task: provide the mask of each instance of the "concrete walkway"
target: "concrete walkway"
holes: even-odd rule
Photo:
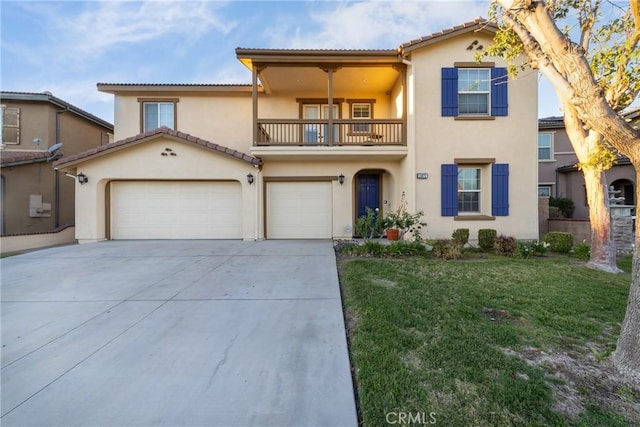
[[[356,413],[332,243],[328,241],[111,241],[46,249],[1,260],[2,296],[1,410],[3,426],[45,425],[156,426],[357,426]]]

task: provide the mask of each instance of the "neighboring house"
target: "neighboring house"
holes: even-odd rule
[[[479,19],[412,41],[390,50],[342,50],[236,49],[237,58],[252,72],[252,85],[179,84],[132,84],[98,83],[99,91],[115,94],[115,138],[117,142],[56,161],[56,167],[69,173],[86,175],[88,183],[77,186],[77,237],[80,242],[107,239],[184,238],[274,239],[287,238],[352,238],[356,219],[369,207],[386,213],[396,209],[403,195],[411,212],[424,211],[428,226],[424,237],[448,239],[456,228],[469,228],[473,239],[482,227],[522,239],[538,238],[536,183],[537,77],[535,72],[524,73],[515,80],[507,79],[505,65],[500,59],[477,63],[474,55],[491,41],[497,27]]]
[[[2,134],[0,145],[1,184],[1,202],[0,235],[23,234],[49,232],[62,226],[73,224],[75,220],[75,182],[53,168],[53,161],[63,155],[70,155],[109,143],[113,133],[113,125],[48,93],[27,93],[1,91],[0,96],[0,111]]]
[[[573,218],[589,218],[589,211],[586,196],[586,192],[583,174],[577,167],[577,157],[566,132],[562,117],[549,117],[539,119],[538,149],[538,164],[539,168],[538,189],[538,195],[542,197],[555,197],[572,199],[575,205]],[[620,155],[615,165],[605,173],[608,185],[619,191],[618,197],[625,197],[623,204],[635,206],[636,178],[635,170],[628,158]],[[640,124],[640,108],[627,109],[622,114],[627,121],[633,124]]]

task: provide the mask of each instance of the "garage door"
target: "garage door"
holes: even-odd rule
[[[267,239],[332,238],[332,229],[331,182],[269,182],[267,186],[266,202],[267,206]]]
[[[242,218],[241,187],[239,182],[161,181],[133,181],[129,182],[113,182],[111,186],[111,239],[238,239],[242,237]]]

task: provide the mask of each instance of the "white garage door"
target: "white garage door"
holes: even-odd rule
[[[162,181],[112,182],[111,189],[111,239],[238,239],[242,237],[242,218],[241,185],[237,182]]]
[[[267,186],[267,237],[270,239],[332,238],[332,227],[331,182],[269,182]]]

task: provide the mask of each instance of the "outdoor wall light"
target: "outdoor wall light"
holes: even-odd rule
[[[341,173],[338,177],[338,181],[340,185],[343,185],[345,181],[345,176],[342,174]]]
[[[84,173],[80,173],[76,176],[79,183],[79,184],[83,185],[87,183],[88,182],[88,178]]]
[[[249,184],[249,185],[253,184],[254,180],[254,178],[253,174],[249,173],[248,175],[247,173],[247,181]]]

